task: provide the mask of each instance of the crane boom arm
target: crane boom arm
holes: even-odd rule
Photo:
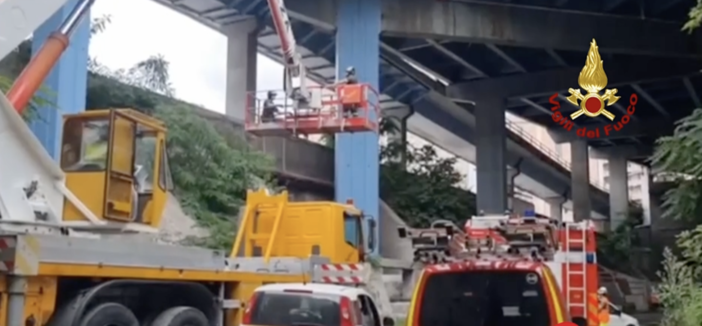
[[[291,97],[295,89],[300,89],[296,96],[300,96],[306,97],[308,93],[305,86],[306,78],[306,70],[302,63],[300,54],[297,50],[297,46],[291,23],[283,0],[267,0],[276,32],[280,40],[283,54],[285,70],[285,79],[284,83],[286,94]]]
[[[0,0],[0,59],[5,57],[38,28],[69,1],[67,0]]]

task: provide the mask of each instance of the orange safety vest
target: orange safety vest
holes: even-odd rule
[[[598,314],[600,325],[607,324],[610,322],[610,312],[608,298],[607,298],[603,296],[600,299],[601,305],[605,307],[603,308],[599,308],[599,314]]]

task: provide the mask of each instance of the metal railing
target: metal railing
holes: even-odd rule
[[[555,162],[564,167],[567,171],[571,171],[571,166],[569,161],[564,160],[561,156],[548,146],[538,140],[527,132],[521,127],[518,126],[517,123],[510,121],[508,118],[506,121],[506,128],[531,144]],[[595,180],[590,180],[590,183],[597,188],[605,192],[608,192],[608,189],[602,184],[601,184]]]

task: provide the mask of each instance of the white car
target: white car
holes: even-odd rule
[[[259,286],[246,304],[241,326],[385,326],[394,326],[394,320],[389,317],[382,317],[375,302],[369,293],[361,288],[330,284],[308,283],[284,283]]]
[[[639,326],[639,323],[637,319],[627,314],[623,313],[620,308],[610,303],[610,321],[609,326]]]

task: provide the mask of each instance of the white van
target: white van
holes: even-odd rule
[[[245,308],[242,325],[247,326],[394,326],[394,320],[389,317],[382,317],[375,302],[369,293],[361,288],[330,284],[308,283],[284,283],[265,285],[257,288]]]

